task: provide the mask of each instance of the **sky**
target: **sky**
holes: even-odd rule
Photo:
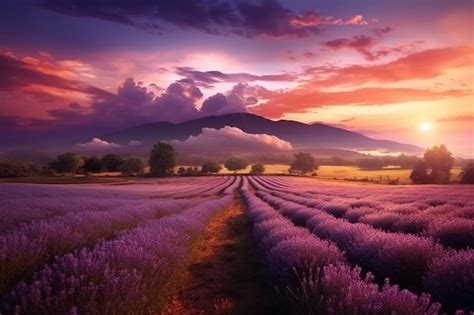
[[[474,6],[471,0],[420,0],[416,1],[342,0],[327,1],[279,0],[249,1],[202,0],[144,1],[5,0],[0,5],[0,140],[14,140],[34,135],[75,134],[85,133],[95,136],[145,123],[159,121],[179,122],[205,116],[237,112],[249,112],[273,119],[289,119],[309,123],[321,122],[363,133],[373,138],[388,139],[427,147],[443,143],[457,156],[474,157],[473,131],[474,109],[473,83],[474,47],[473,35]]]

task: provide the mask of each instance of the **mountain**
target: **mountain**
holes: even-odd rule
[[[290,142],[294,148],[334,148],[368,150],[381,150],[416,153],[421,152],[422,148],[412,145],[386,140],[379,140],[370,138],[359,133],[319,123],[309,124],[287,120],[273,121],[260,116],[248,113],[233,113],[220,116],[210,116],[181,123],[159,122],[145,124],[102,136],[101,139],[120,144],[127,144],[131,141],[139,141],[143,144],[149,144],[161,140],[185,140],[189,137],[199,135],[203,128],[209,128],[220,129],[226,126],[236,127],[247,133],[254,134],[264,134],[273,135],[283,140]]]

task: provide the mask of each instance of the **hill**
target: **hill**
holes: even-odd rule
[[[310,124],[287,120],[273,121],[260,116],[248,113],[235,113],[219,116],[210,116],[181,123],[159,122],[146,124],[130,128],[106,135],[101,138],[115,143],[126,144],[132,141],[139,141],[145,145],[160,140],[186,140],[189,136],[198,136],[203,128],[209,128],[220,129],[226,126],[236,127],[247,133],[254,134],[264,134],[273,135],[283,140],[290,142],[294,148],[332,148],[370,150],[382,150],[415,153],[422,152],[422,148],[409,144],[399,143],[394,141],[373,139],[359,133],[335,127],[320,123]]]

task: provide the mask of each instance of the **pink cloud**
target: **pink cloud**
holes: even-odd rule
[[[80,143],[76,145],[79,148],[89,150],[105,149],[114,148],[120,147],[120,145],[115,143],[109,142],[96,137],[94,137],[90,142],[84,143]]]
[[[474,47],[448,47],[444,48],[430,49],[410,54],[387,63],[374,65],[355,65],[343,67],[317,67],[306,69],[307,73],[314,73],[315,77],[311,81],[310,86],[319,87],[324,87],[342,85],[357,85],[372,82],[395,82],[420,79],[431,79],[441,75],[450,69],[467,67],[474,65]]]
[[[226,127],[219,129],[207,128],[203,128],[200,135],[195,136],[191,136],[184,141],[173,141],[177,146],[189,150],[201,150],[206,147],[206,151],[219,151],[226,150],[230,152],[260,152],[270,150],[290,150],[292,147],[290,143],[275,136],[264,134],[250,134],[245,132],[238,128],[226,126]]]
[[[362,105],[382,105],[409,102],[433,100],[450,97],[457,97],[466,95],[466,92],[459,90],[452,90],[437,92],[427,90],[404,88],[380,88],[364,88],[347,91],[333,92],[313,91],[302,88],[288,91],[270,91],[262,89],[260,91],[259,97],[266,99],[267,101],[258,106],[251,107],[250,111],[256,114],[274,118],[278,118],[288,113],[303,113],[312,108],[327,106]]]

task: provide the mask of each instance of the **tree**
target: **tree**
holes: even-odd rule
[[[251,165],[251,174],[258,175],[263,174],[265,172],[265,168],[263,164],[259,163],[258,163]]]
[[[402,168],[414,168],[421,159],[419,157],[406,155],[407,154],[400,154],[400,155],[396,157],[394,163],[395,165],[399,165]]]
[[[224,166],[230,171],[234,171],[235,174],[238,170],[244,169],[247,167],[248,163],[244,160],[240,158],[236,157],[230,157],[225,161]]]
[[[215,161],[210,160],[206,160],[203,164],[201,168],[201,172],[205,174],[212,173],[218,173],[222,168],[222,166],[220,164]]]
[[[304,174],[312,172],[318,169],[318,167],[316,164],[315,159],[310,153],[300,152],[294,155],[294,159],[290,166],[289,171],[291,173],[295,172]]]
[[[444,145],[439,145],[426,150],[422,162],[417,163],[410,176],[411,180],[416,184],[431,183],[441,184],[445,183],[449,183],[450,171],[454,163],[454,159],[451,154]]]
[[[23,177],[40,175],[41,171],[40,167],[34,164],[27,163],[20,161],[0,161],[0,178],[13,177]]]
[[[362,169],[379,169],[383,168],[384,164],[384,162],[382,159],[378,158],[362,158],[364,159],[360,159],[357,161],[357,165]]]
[[[431,183],[448,183],[450,176],[450,171],[453,165],[454,161],[451,152],[448,151],[445,145],[439,145],[431,148],[426,151],[423,158],[427,165],[428,169],[432,170],[430,173]]]
[[[460,175],[460,183],[465,184],[474,184],[474,163],[472,162],[471,162],[464,166]]]
[[[74,173],[80,168],[84,165],[84,161],[78,154],[70,152],[65,153],[60,155],[54,160],[49,164],[51,169],[58,173]]]
[[[143,159],[136,157],[130,157],[126,159],[125,159],[123,164],[121,167],[121,171],[123,175],[130,176],[135,176],[144,174],[144,172],[146,165],[145,161],[143,161]]]
[[[332,156],[327,163],[330,165],[335,165],[339,166],[344,165],[348,165],[349,163],[349,162],[340,157],[336,156]]]
[[[85,158],[84,161],[84,171],[87,173],[97,173],[101,171],[102,164],[100,159],[98,157],[92,156],[94,157]]]
[[[416,164],[414,168],[410,174],[410,178],[413,183],[418,184],[425,184],[430,182],[430,178],[429,176],[427,167],[426,163],[427,162],[421,161]]]
[[[122,157],[118,155],[114,154],[108,154],[104,156],[101,158],[102,169],[108,172],[115,172],[120,171],[120,167],[121,167],[124,161]]]
[[[149,161],[150,168],[150,172],[152,176],[168,176],[173,174],[173,169],[177,163],[177,153],[174,147],[170,144],[162,142],[158,142],[158,144],[155,144],[150,154]]]

